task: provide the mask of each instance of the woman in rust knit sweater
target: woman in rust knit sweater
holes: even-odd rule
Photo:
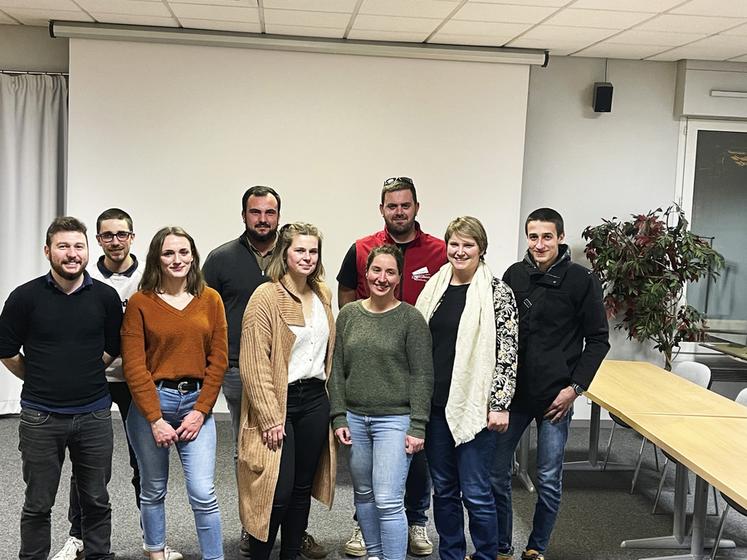
[[[131,408],[126,421],[128,435],[137,458],[141,476],[141,516],[145,547],[152,560],[168,560],[165,549],[165,500],[169,468],[169,450],[175,445],[184,469],[188,496],[194,515],[203,560],[223,560],[221,519],[214,487],[216,436],[215,424],[211,412],[219,392],[227,361],[227,326],[221,297],[205,284],[200,271],[199,256],[192,238],[180,227],[167,227],[158,231],[151,242],[139,291],[129,299],[121,331],[124,374],[136,406]]]
[[[326,386],[331,369],[334,335],[334,322],[331,311],[329,290],[323,282],[321,255],[322,239],[316,227],[304,223],[294,223],[282,227],[268,272],[272,281],[257,288],[249,302],[243,318],[240,359],[240,370],[244,389],[238,465],[240,512],[242,522],[249,535],[252,560],[266,560],[272,550],[278,529],[282,528],[280,560],[295,560],[299,554],[308,519],[311,495],[331,507],[335,481],[335,445],[329,423],[329,403]]]

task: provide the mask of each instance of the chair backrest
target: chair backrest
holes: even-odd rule
[[[747,406],[747,388],[743,388],[740,392],[735,399],[735,402]]]
[[[705,388],[709,388],[711,383],[711,370],[707,365],[692,361],[681,361],[673,364],[671,372],[700,386]]]

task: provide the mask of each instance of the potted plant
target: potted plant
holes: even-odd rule
[[[688,230],[688,223],[682,210],[676,205],[664,210],[660,208],[647,214],[633,215],[630,221],[621,221],[614,217],[597,226],[588,226],[582,234],[587,243],[585,253],[594,270],[599,276],[606,291],[604,302],[609,318],[622,314],[621,321],[615,328],[625,328],[629,338],[642,342],[650,340],[664,356],[666,369],[671,370],[673,349],[683,341],[701,340],[705,331],[705,317],[696,309],[682,301],[683,291],[687,282],[696,282],[703,278],[715,279],[724,263],[724,258],[705,241]]]

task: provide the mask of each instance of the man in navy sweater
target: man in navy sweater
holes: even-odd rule
[[[122,318],[121,302],[114,289],[90,277],[85,270],[88,260],[88,245],[85,226],[74,217],[55,218],[47,231],[44,252],[52,269],[45,275],[19,286],[10,294],[0,315],[0,360],[14,375],[23,380],[19,434],[19,447],[26,490],[20,525],[21,537],[20,560],[46,560],[49,556],[51,536],[51,509],[55,499],[66,449],[71,458],[73,472],[77,481],[82,513],[82,534],[87,560],[111,559],[111,510],[107,488],[110,479],[113,442],[109,392],[104,370],[120,352],[119,330]]]

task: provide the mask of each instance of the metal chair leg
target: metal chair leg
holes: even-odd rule
[[[668,464],[668,459],[666,457],[662,467],[662,471],[659,484],[652,511],[652,514],[655,514],[662,491],[666,473],[666,468]]]
[[[634,472],[631,485],[630,494],[634,493],[635,486],[639,475],[642,463],[644,447],[647,440],[644,436],[642,440],[635,469]]]
[[[715,487],[711,486],[712,491],[713,493],[714,503],[715,513],[714,515],[718,516],[719,514],[719,508],[717,491]]]
[[[652,444],[654,449],[654,455],[655,461],[656,471],[659,472],[660,468],[658,456],[658,448],[656,445]]]
[[[723,530],[725,526],[726,519],[730,509],[728,502],[724,508],[719,524],[715,540],[712,549],[712,553],[709,560],[715,560],[717,555],[721,538],[722,538]]]
[[[606,470],[608,462],[610,457],[610,453],[614,435],[616,426],[616,423],[613,421],[612,427],[606,449],[605,458],[602,469],[603,471]]]

